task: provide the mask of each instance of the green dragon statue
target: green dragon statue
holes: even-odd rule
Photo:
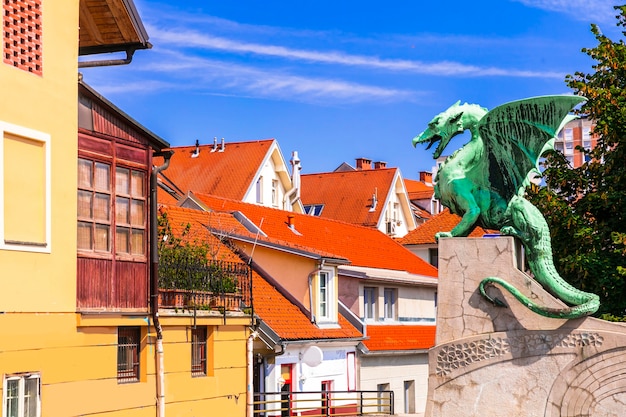
[[[491,229],[499,229],[501,233],[519,238],[525,249],[529,267],[536,280],[547,290],[567,304],[567,308],[557,309],[538,305],[505,280],[497,277],[486,277],[480,284],[481,294],[495,304],[504,306],[503,301],[490,297],[485,290],[486,285],[499,284],[535,313],[552,318],[576,318],[595,313],[600,305],[598,295],[575,289],[560,276],[553,263],[550,233],[545,219],[538,209],[522,196],[532,177],[540,175],[538,168],[539,157],[548,149],[553,147],[555,136],[566,122],[571,120],[570,111],[585,99],[578,96],[544,96],[506,103],[490,111],[477,105],[457,103],[432,119],[426,130],[413,139],[413,144],[428,143],[427,149],[439,141],[433,157],[438,159],[452,138],[466,130],[471,132],[471,140],[446,160],[439,169],[435,181],[435,197],[453,213],[463,216],[459,224],[450,231],[437,233],[436,238],[466,236],[475,224]]]

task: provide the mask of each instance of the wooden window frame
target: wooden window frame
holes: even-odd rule
[[[87,192],[92,192],[92,210],[96,194],[109,196],[108,221],[94,218],[93,209],[90,217],[77,215],[78,224],[91,223],[91,241],[90,248],[78,248],[78,253],[91,257],[99,257],[110,258],[114,256],[118,259],[133,261],[145,261],[147,257],[148,235],[148,211],[147,184],[148,176],[146,171],[110,160],[81,155],[78,160],[79,168],[82,160],[92,164],[93,188],[79,185],[76,193]],[[109,172],[109,190],[95,189],[95,170],[96,164],[102,164],[108,166]],[[95,231],[97,226],[108,226],[108,247],[106,251],[96,249]],[[128,172],[128,191],[120,190],[119,177],[118,172],[123,170]],[[142,247],[140,251],[134,251],[133,234],[138,232],[142,234]],[[142,215],[142,225],[133,221],[133,207],[141,207]],[[126,250],[120,250],[119,234],[122,229],[127,231]],[[122,200],[127,200],[126,221],[123,221],[120,209]],[[141,191],[133,187],[133,179],[135,175],[141,177]],[[134,206],[138,201],[139,205]]]

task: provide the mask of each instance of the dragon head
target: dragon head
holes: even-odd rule
[[[461,106],[459,101],[458,101],[446,110],[433,118],[428,124],[428,128],[412,140],[413,146],[415,146],[419,143],[423,143],[428,142],[427,150],[436,142],[440,142],[433,155],[433,159],[437,159],[441,155],[452,138],[461,133],[468,127],[464,126],[462,118],[466,105]]]

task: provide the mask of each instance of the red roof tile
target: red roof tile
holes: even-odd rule
[[[418,180],[404,179],[405,187],[409,196],[409,200],[415,200],[430,199],[434,192],[433,186],[429,186]]]
[[[426,276],[437,277],[437,269],[418,257],[388,236],[375,229],[308,215],[285,211],[202,194],[195,194],[196,198],[212,209],[218,211],[239,211],[258,226],[272,239],[277,239],[293,246],[331,253],[348,259],[352,265],[405,271]],[[293,229],[288,226],[290,216],[293,225]]]
[[[339,314],[339,328],[319,328],[295,305],[291,303],[271,284],[255,272],[253,272],[253,292],[255,313],[259,315],[265,323],[269,325],[282,339],[289,340],[352,338],[362,337],[362,334],[343,317]]]
[[[460,216],[450,213],[449,209],[445,209],[440,213],[434,216],[403,237],[397,240],[400,243],[404,245],[419,244],[436,244],[435,235],[437,232],[450,231],[458,224],[461,218]],[[482,237],[483,235],[491,232],[484,229],[479,226],[474,226],[468,237]]]
[[[429,349],[435,345],[435,336],[436,326],[432,325],[367,325],[367,333],[368,339],[363,342],[370,351],[404,350]]]
[[[385,201],[393,185],[393,180],[398,171],[397,168],[346,171],[301,175],[301,198],[303,205],[325,204],[320,216],[323,217],[371,227],[377,225],[384,205],[380,203]],[[374,211],[370,212],[372,205],[372,197],[375,193],[379,202]]]
[[[363,335],[343,317],[339,316],[339,328],[329,329],[321,329],[311,322],[309,317],[298,307],[285,298],[281,293],[261,276],[253,270],[253,296],[255,313],[284,340],[315,339],[358,338]],[[216,251],[217,259],[233,262],[243,262],[239,257],[210,233],[209,228],[213,227],[223,230],[233,230],[241,235],[247,233],[243,227],[231,214],[225,213],[207,212],[174,206],[160,206],[161,214],[166,213],[172,232],[176,236],[190,242],[201,241],[210,244]],[[189,224],[189,232],[183,235]]]
[[[224,152],[212,151],[214,145],[200,145],[197,158],[193,156],[196,146],[173,147],[174,152],[169,168],[163,173],[185,193],[190,190],[205,193],[218,195],[228,198],[243,199],[246,192],[252,185],[254,178],[275,139],[257,141],[226,143]],[[163,158],[155,158],[155,165],[160,165]]]
[[[171,230],[175,237],[182,239],[184,241],[192,243],[196,241],[206,243],[211,247],[212,256],[216,259],[232,262],[242,262],[240,258],[235,254],[209,231],[210,225],[218,225],[227,230],[235,229],[241,233],[246,233],[245,228],[235,219],[230,214],[224,213],[213,213],[173,206],[162,205],[159,209],[160,214],[166,214]]]

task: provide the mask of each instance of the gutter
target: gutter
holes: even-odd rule
[[[151,253],[150,276],[150,304],[154,326],[156,331],[156,344],[155,353],[156,379],[157,417],[165,417],[164,353],[163,348],[163,340],[162,328],[159,321],[158,302],[158,253],[157,204],[157,188],[158,184],[157,179],[158,173],[165,170],[169,167],[170,159],[174,152],[172,150],[163,152],[157,152],[153,155],[164,157],[164,164],[158,167],[153,167],[150,179],[150,243]]]

